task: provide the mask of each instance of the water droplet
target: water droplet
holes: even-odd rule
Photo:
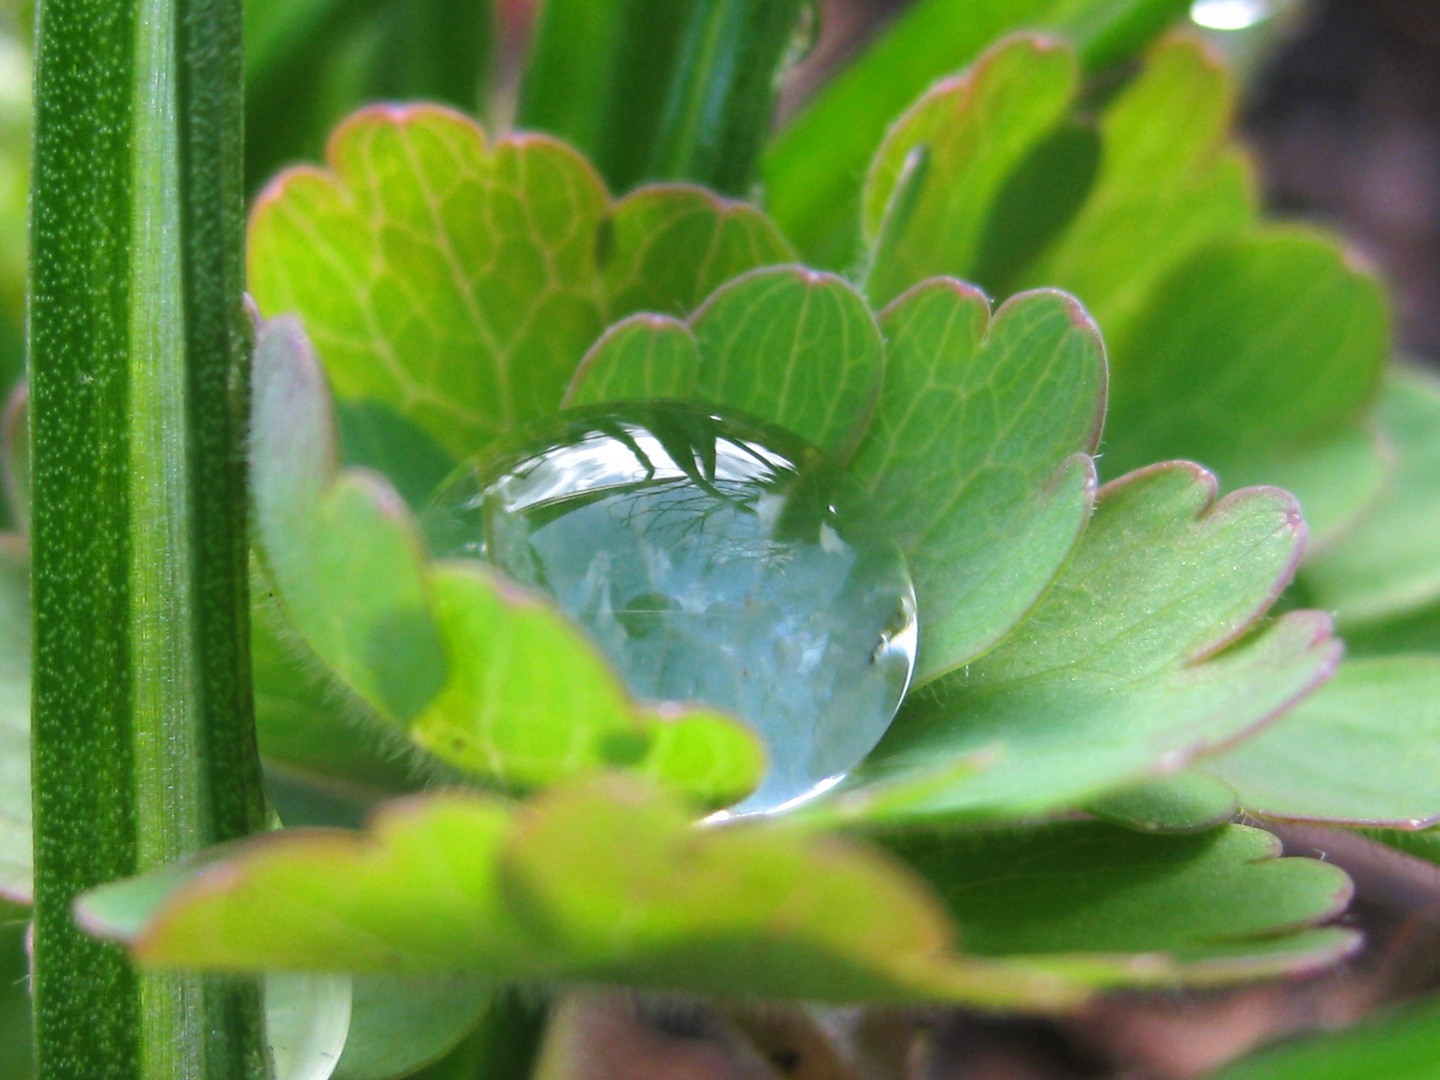
[[[328,1080],[335,1070],[346,1043],[351,1019],[352,987],[349,977],[329,974],[270,972],[264,976],[264,995],[267,1037],[274,1080]]]
[[[909,682],[917,645],[914,595],[902,554],[850,477],[795,436],[677,402],[602,406],[565,413],[546,437],[523,440],[461,471],[442,487],[425,516],[425,528],[438,557],[486,557],[522,584],[547,594],[591,634],[637,695],[644,700],[699,702],[731,711],[756,729],[766,744],[771,766],[760,789],[733,810],[747,814],[795,804],[851,769],[872,748],[892,719]]]

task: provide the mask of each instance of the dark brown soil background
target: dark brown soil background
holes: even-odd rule
[[[1291,38],[1280,45],[1253,83],[1244,123],[1261,161],[1270,201],[1278,212],[1323,219],[1341,231],[1384,270],[1395,300],[1400,347],[1440,363],[1440,0],[1321,0],[1313,5]]]

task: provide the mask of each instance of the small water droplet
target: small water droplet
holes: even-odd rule
[[[814,795],[850,770],[884,734],[908,686],[917,646],[914,594],[902,554],[853,480],[809,446],[776,429],[674,402],[599,406],[563,414],[550,434],[514,442],[491,458],[463,467],[438,493],[424,519],[436,555],[486,557],[522,584],[545,593],[589,632],[639,697],[646,700],[699,702],[730,711],[753,726],[765,742],[771,766],[759,791],[733,809],[734,813],[768,812]]]

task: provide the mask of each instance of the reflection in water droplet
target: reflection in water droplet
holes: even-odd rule
[[[352,994],[350,978],[343,976],[324,974],[271,972],[264,977],[264,994],[267,1037],[275,1080],[329,1080],[336,1068],[349,1033]]]
[[[425,527],[438,556],[487,557],[520,583],[548,594],[591,634],[640,698],[655,701],[694,701],[729,710],[751,724],[765,740],[771,766],[761,788],[734,811],[767,811],[810,795],[854,766],[886,729],[908,685],[916,650],[915,602],[903,557],[850,477],[791,435],[675,402],[603,406],[566,413],[553,433],[466,468],[444,485],[425,516]]]

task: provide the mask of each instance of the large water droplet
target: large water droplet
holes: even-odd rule
[[[805,444],[783,432],[676,402],[600,406],[563,414],[552,433],[466,467],[443,486],[426,515],[426,529],[438,556],[486,557],[518,582],[547,594],[592,635],[638,697],[646,700],[699,702],[730,711],[759,731],[771,763],[762,787],[734,811],[770,811],[814,794],[851,769],[877,741],[890,722],[908,685],[916,648],[915,598],[902,555],[851,478]]]
[[[264,998],[267,1040],[274,1080],[329,1080],[336,1068],[346,1043],[351,1021],[352,985],[348,976],[301,972],[269,972],[264,977]]]

